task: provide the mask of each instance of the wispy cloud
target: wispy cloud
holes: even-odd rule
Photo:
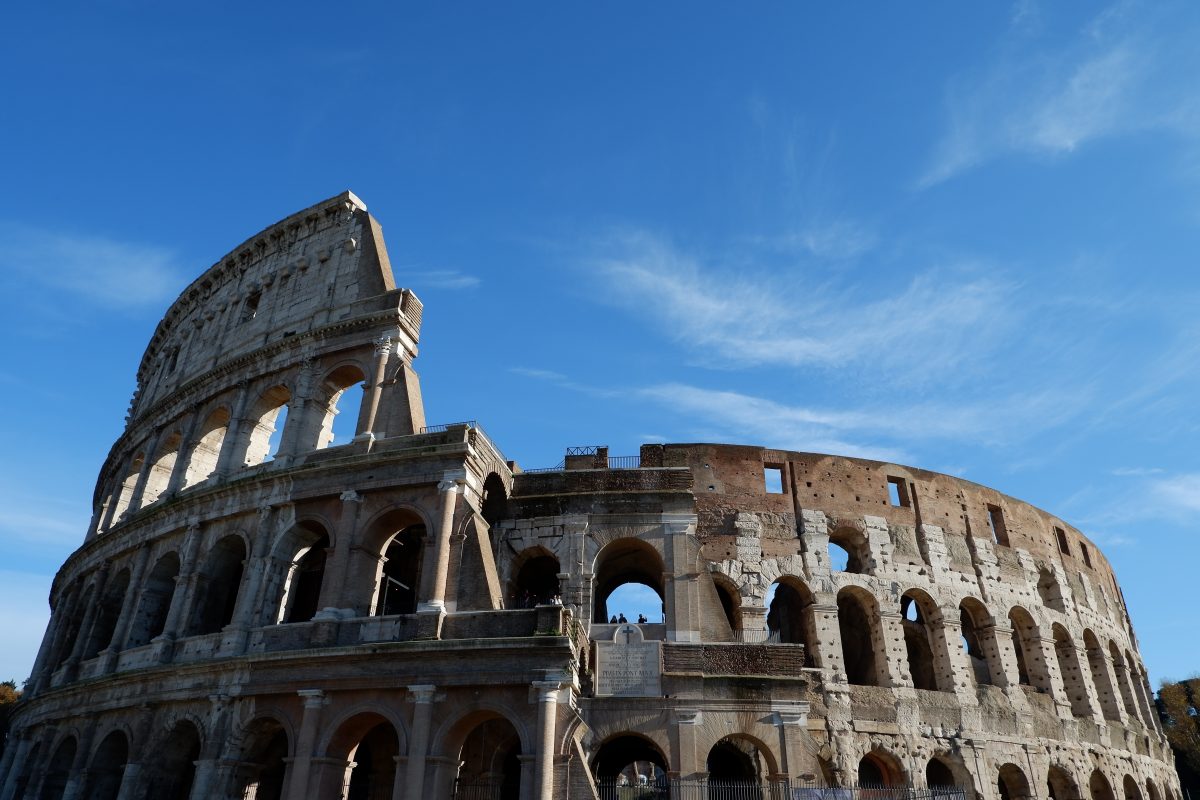
[[[827,222],[808,224],[794,232],[773,236],[752,237],[750,241],[754,244],[783,253],[807,255],[820,259],[835,261],[855,259],[871,251],[877,244],[878,238],[874,231],[862,223],[848,219],[840,219]]]
[[[194,270],[182,265],[173,250],[146,244],[44,230],[12,223],[0,223],[0,275],[9,275],[40,286],[67,291],[105,308],[131,308],[160,305],[176,296]]]
[[[1200,473],[1186,473],[1155,480],[1150,483],[1151,495],[1168,510],[1178,514],[1191,514],[1200,511]]]
[[[1120,477],[1142,477],[1152,475],[1160,474],[1165,471],[1160,468],[1132,467],[1119,467],[1110,471],[1110,474]]]
[[[947,126],[926,169],[917,181],[918,188],[927,188],[1000,155],[1015,153],[1055,156],[1071,153],[1090,141],[1146,130],[1168,131],[1194,140],[1200,133],[1195,114],[1194,86],[1200,64],[1189,44],[1198,32],[1177,30],[1168,42],[1141,33],[1118,4],[1102,13],[1069,41],[1048,49],[1037,38],[1006,42],[992,61],[976,74],[952,79],[946,98]],[[1014,28],[1036,25],[1036,5],[1019,2],[1014,13]]]
[[[424,288],[446,290],[474,289],[482,283],[479,277],[453,270],[412,271],[404,270],[401,274],[402,282],[409,283],[418,288]]]

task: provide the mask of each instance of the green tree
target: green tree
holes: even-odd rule
[[[10,716],[16,702],[20,699],[21,693],[17,688],[15,680],[0,682],[0,756],[2,756],[7,742]]]
[[[1182,681],[1172,682],[1163,681],[1158,693],[1157,706],[1166,736],[1175,753],[1176,763],[1182,785],[1194,795],[1200,790],[1200,674]]]

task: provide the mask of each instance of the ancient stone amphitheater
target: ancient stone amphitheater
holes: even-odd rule
[[[126,426],[99,473],[90,528],[52,584],[52,617],[0,766],[0,799],[421,798],[532,800],[599,798],[897,798],[1179,800],[1180,793],[1121,592],[1101,551],[1063,520],[994,490],[946,475],[863,459],[727,445],[646,445],[638,456],[610,457],[604,447],[572,448],[556,470],[521,471],[474,422],[427,426],[414,364],[422,316],[422,302],[395,284],[379,227],[358,199],[347,192],[293,215],[248,240],[200,276],[167,311],[144,354]],[[613,623],[609,599],[631,583],[650,588],[662,601],[646,622]]]

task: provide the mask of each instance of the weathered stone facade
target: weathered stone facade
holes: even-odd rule
[[[415,371],[422,305],[410,291],[395,288],[379,226],[348,192],[290,217],[248,241],[201,276],[168,311],[145,353],[127,425],[99,473],[91,530],[54,580],[51,620],[0,768],[0,798],[122,798],[596,798],[601,784],[633,769],[685,782],[956,784],[982,799],[1178,800],[1180,792],[1120,591],[1101,552],[1072,526],[1019,500],[950,476],[862,459],[724,445],[648,445],[636,458],[610,459],[603,447],[569,451],[560,470],[521,472],[473,422],[427,427]],[[606,599],[628,582],[649,586],[663,599],[663,621],[611,625]],[[353,441],[331,440],[337,412],[358,414]],[[362,385],[357,409],[345,401]]]

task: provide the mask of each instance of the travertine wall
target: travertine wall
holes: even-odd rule
[[[1062,520],[990,489],[937,473],[859,459],[723,445],[646,445],[638,458],[609,460],[606,450],[572,450],[559,470],[520,472],[473,421],[427,427],[414,366],[423,309],[415,294],[395,286],[379,227],[360,200],[346,192],[289,217],[248,240],[198,278],[169,309],[143,357],[127,426],[99,472],[92,523],[53,583],[52,618],[0,765],[0,798],[450,798],[593,798],[631,762],[683,787],[736,777],[749,782],[960,784],[970,796],[1162,800],[1180,795],[1125,607],[1110,567],[1095,545]],[[662,599],[663,617],[638,626],[636,638],[661,656],[650,679],[624,674],[620,696],[601,692],[595,643],[617,641],[606,600],[629,582],[647,586]],[[337,414],[354,419],[352,440],[332,438]]]

